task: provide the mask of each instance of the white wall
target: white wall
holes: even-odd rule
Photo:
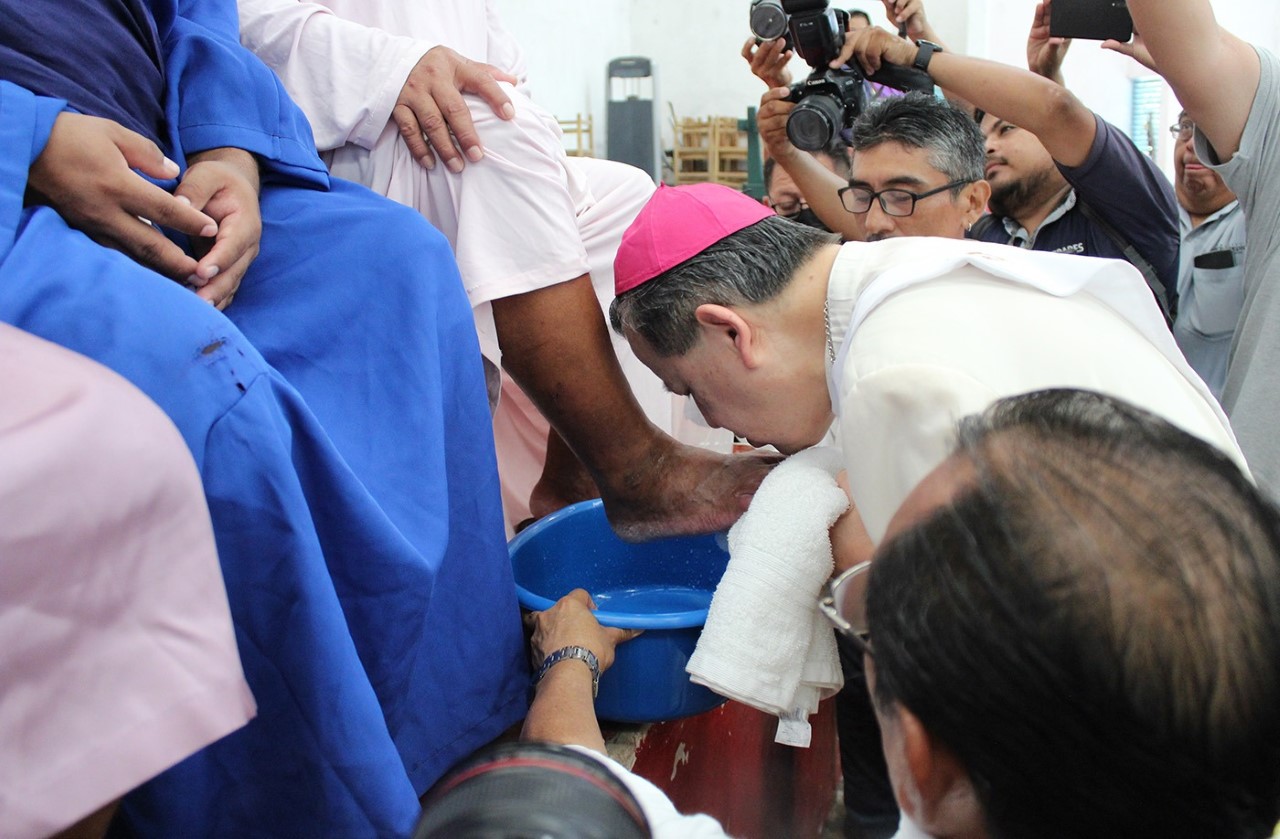
[[[678,117],[719,115],[745,117],[747,108],[757,104],[764,89],[738,54],[749,32],[747,22],[748,0],[506,0],[500,8],[504,20],[526,50],[537,100],[561,117],[582,111],[594,114],[598,149],[602,151],[607,65],[612,58],[630,55],[644,56],[654,61],[658,124],[662,127],[665,147],[671,144],[670,116],[673,108]]]
[[[671,112],[680,117],[731,116],[745,118],[748,107],[757,106],[764,89],[738,53],[747,37],[749,0],[503,0],[499,7],[504,21],[526,50],[536,99],[559,117],[570,117],[579,112],[595,115],[598,154],[603,152],[607,64],[611,59],[634,54],[654,61],[659,123],[666,148],[671,144]],[[861,3],[878,23],[885,23],[880,0]],[[807,65],[796,59],[793,69],[797,77],[808,72]]]
[[[749,33],[746,19],[750,0],[499,0],[503,19],[527,50],[535,95],[542,104],[561,117],[587,112],[595,115],[597,154],[603,155],[606,69],[610,59],[628,55],[641,55],[654,60],[658,117],[665,148],[671,144],[670,108],[680,117],[717,115],[745,117],[747,108],[758,104],[763,87],[751,74],[738,52]],[[952,49],[1024,66],[1025,42],[1036,0],[927,0],[931,20]],[[1097,42],[1077,42],[1072,48],[1063,71],[1072,90],[1105,118],[1127,129],[1130,116],[1130,80],[1147,72],[1129,60],[1100,49]],[[1270,0],[1214,0],[1221,24],[1257,43],[1280,51],[1280,3]],[[833,0],[834,6],[866,8],[877,24],[886,25],[880,0]],[[1166,104],[1166,123],[1172,123],[1178,107],[1169,95]],[[793,68],[798,75],[808,71],[798,60]]]
[[[607,63],[610,59],[631,54],[630,0],[499,0],[499,11],[507,27],[517,38],[527,53],[533,92],[537,101],[561,118],[572,118],[576,113],[594,114],[597,128],[603,125],[605,96],[604,87]],[[597,154],[603,154],[603,132],[597,129]]]

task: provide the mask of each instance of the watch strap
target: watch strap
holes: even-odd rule
[[[598,659],[592,651],[584,647],[576,645],[571,645],[559,649],[553,652],[546,657],[533,679],[533,685],[537,685],[554,665],[563,661],[575,659],[582,661],[588,665],[592,674],[592,692],[593,700],[598,694],[598,686],[600,673]]]
[[[912,66],[913,68],[927,73],[930,62],[934,54],[942,51],[942,47],[935,43],[930,41],[921,39],[917,41],[918,51]]]

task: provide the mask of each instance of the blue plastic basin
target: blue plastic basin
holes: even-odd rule
[[[617,537],[609,526],[600,500],[575,504],[539,520],[510,541],[509,548],[520,605],[529,610],[545,610],[574,588],[587,589],[598,604],[597,619],[606,626],[645,629],[644,634],[617,647],[614,665],[600,677],[596,714],[603,719],[628,722],[653,722],[698,714],[723,704],[724,698],[702,686],[691,683],[685,669],[704,624],[713,591],[724,572],[729,557],[713,536],[681,537],[630,545]]]

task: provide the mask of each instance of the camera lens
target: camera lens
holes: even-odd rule
[[[788,20],[779,0],[754,0],[750,10],[750,27],[753,34],[761,40],[771,40],[782,37],[787,32]]]
[[[809,151],[823,150],[831,141],[842,124],[844,108],[836,98],[827,94],[814,94],[803,99],[792,111],[788,118],[786,132],[793,145],[802,150]]]
[[[507,743],[488,748],[459,765],[427,795],[421,817],[413,835],[414,839],[540,839],[547,836],[565,839],[644,839],[652,834],[642,809],[623,782],[600,762],[567,747],[544,743]]]

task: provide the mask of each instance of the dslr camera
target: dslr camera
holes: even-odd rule
[[[844,45],[849,16],[846,10],[828,8],[828,0],[751,0],[750,25],[754,36],[762,41],[785,38],[787,48],[795,51],[814,70],[807,78],[793,85],[788,100],[797,104],[788,117],[786,129],[789,139],[797,148],[813,152],[827,147],[838,133],[851,126],[866,104],[866,81],[879,83],[899,90],[933,92],[933,83],[928,74],[912,68],[886,65],[867,78],[856,65],[834,70],[827,65],[839,55]]]

